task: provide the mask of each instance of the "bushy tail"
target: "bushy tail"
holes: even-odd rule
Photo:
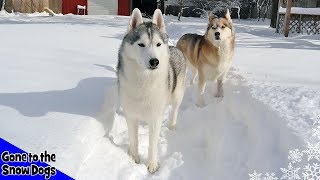
[[[109,138],[111,141],[112,143],[112,139],[110,139],[109,133],[112,129],[114,121],[116,111],[119,109],[119,101],[118,88],[118,84],[114,85],[106,91],[106,92],[103,105],[101,111],[99,118],[103,125],[105,130],[105,136]]]

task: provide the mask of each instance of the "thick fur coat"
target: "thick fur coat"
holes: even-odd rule
[[[192,34],[186,34],[181,37],[177,43],[176,47],[181,50],[185,57],[188,61],[188,69],[192,70],[193,76],[190,84],[193,84],[197,75],[199,76],[198,86],[199,90],[197,105],[201,107],[205,105],[205,102],[203,96],[207,80],[217,81],[217,92],[216,97],[224,97],[223,88],[223,83],[230,68],[232,63],[232,59],[234,51],[235,34],[232,22],[229,12],[230,11],[226,11],[225,17],[219,18],[210,12],[208,15],[208,25],[206,31],[204,35]]]

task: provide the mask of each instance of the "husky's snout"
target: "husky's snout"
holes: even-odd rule
[[[220,32],[215,32],[215,38],[216,40],[220,40]]]
[[[151,69],[156,69],[159,64],[159,60],[157,58],[153,58],[149,60],[150,68]]]

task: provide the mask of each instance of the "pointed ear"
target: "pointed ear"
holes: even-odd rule
[[[133,29],[134,29],[138,26],[143,23],[143,21],[141,13],[139,9],[137,8],[135,8],[132,12],[132,14],[129,21],[128,30],[127,30],[128,32]]]
[[[213,14],[212,11],[208,11],[207,13],[208,19],[210,22],[210,17],[214,15]]]
[[[165,26],[164,21],[161,10],[160,9],[156,9],[154,12],[153,17],[153,23],[159,28],[161,32],[165,32]]]
[[[228,8],[225,15],[225,17],[231,24],[232,22],[232,21],[229,10]]]
[[[211,12],[213,11],[209,11],[207,15],[208,17],[208,21],[209,23],[212,22],[213,18],[214,19],[218,17]]]

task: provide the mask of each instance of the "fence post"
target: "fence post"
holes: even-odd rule
[[[299,19],[299,33],[303,34],[301,33],[303,33],[302,30],[302,14],[300,14]]]
[[[278,9],[276,23],[276,33],[279,33],[279,21],[280,16],[279,11],[281,6],[282,8],[283,0],[279,0],[278,5]]]
[[[289,29],[291,14],[292,0],[287,0],[287,5],[286,10],[285,21],[284,32],[284,36],[287,37],[288,37],[289,31],[291,29]]]

